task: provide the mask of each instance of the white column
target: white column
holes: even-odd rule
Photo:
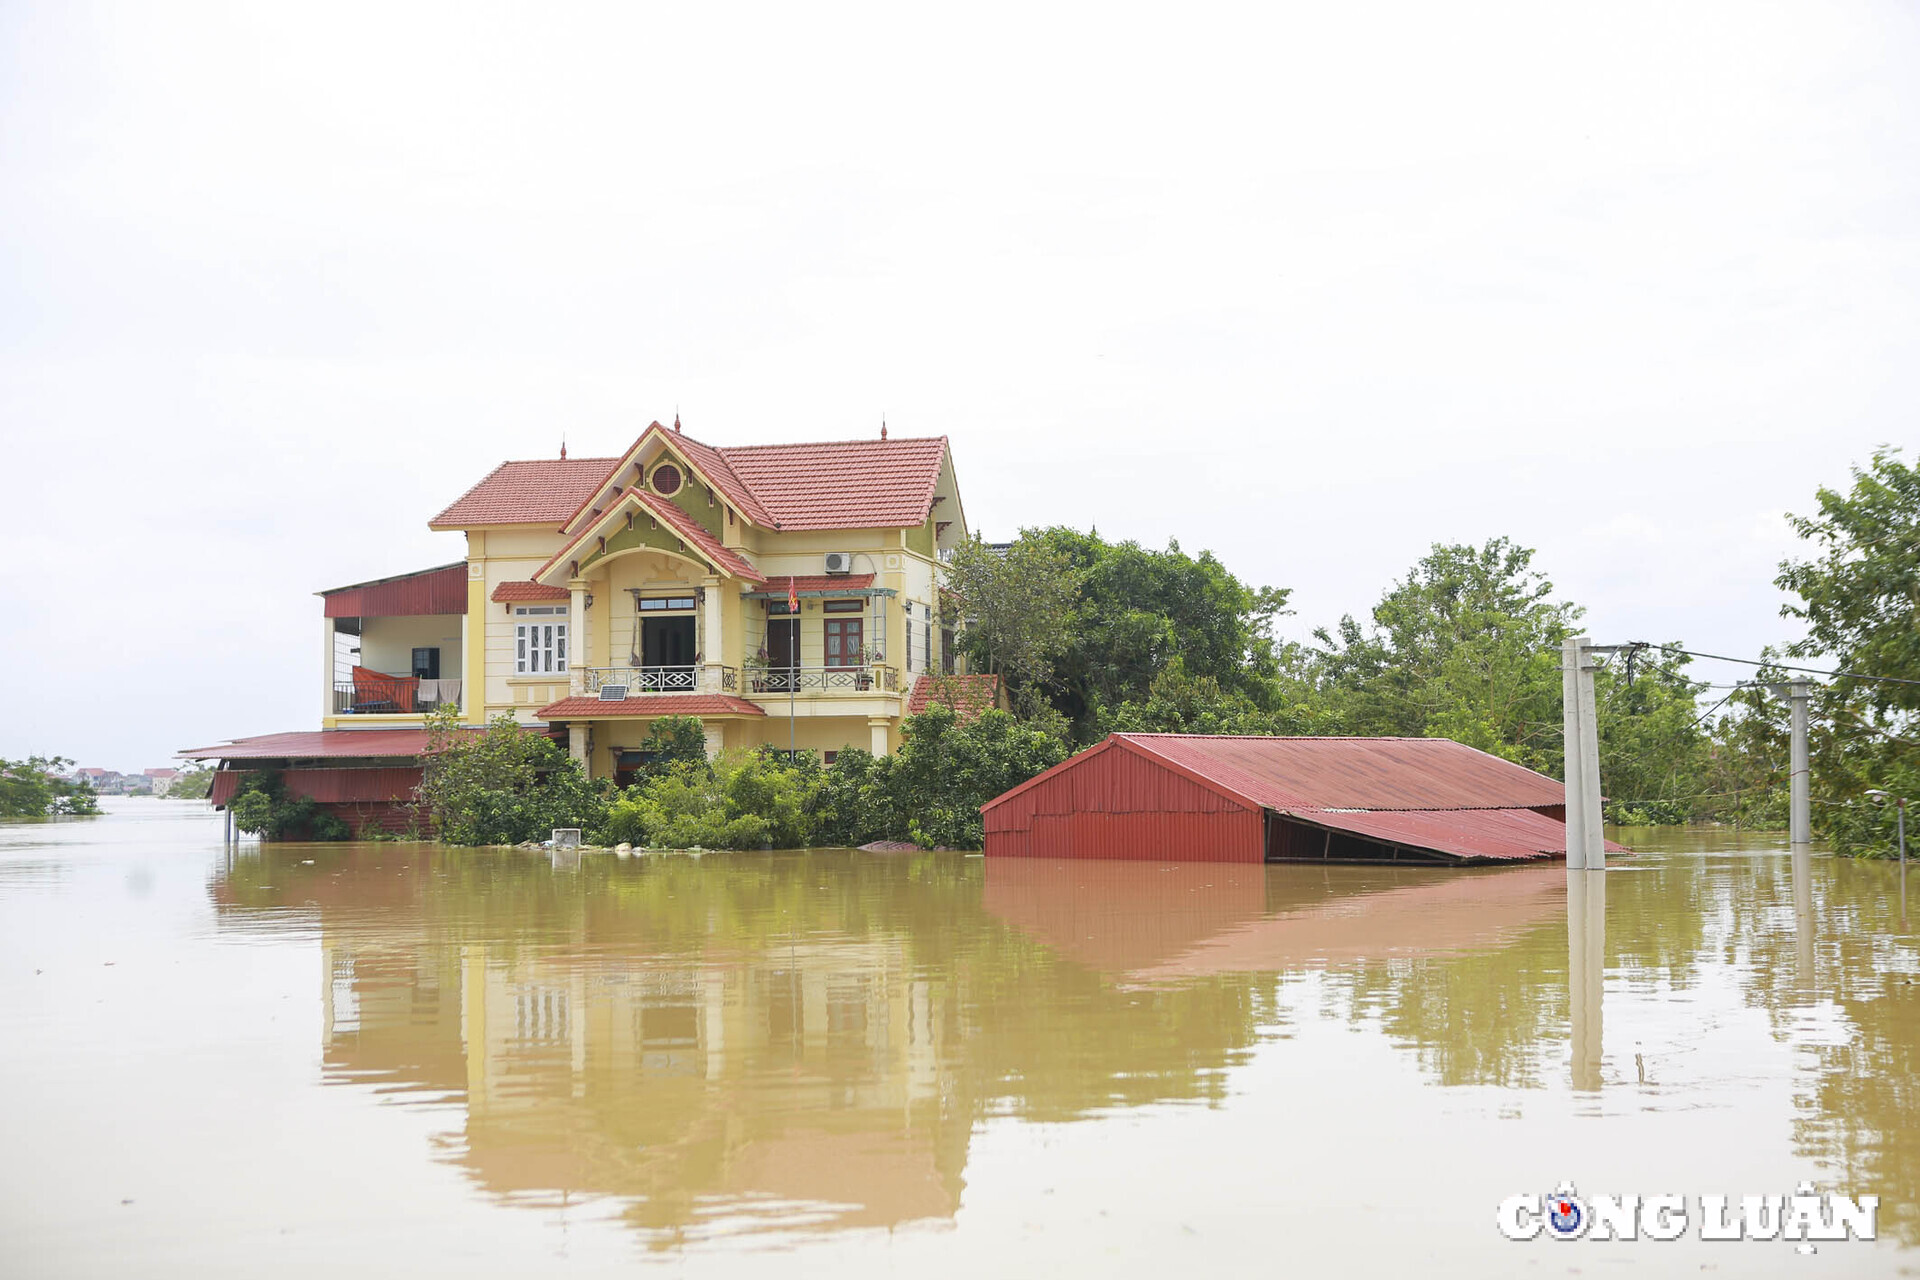
[[[590,663],[586,639],[586,603],[587,583],[580,579],[574,579],[569,582],[570,598],[568,637],[569,687],[571,695],[580,695],[586,692],[586,669]]]
[[[571,722],[569,726],[569,755],[581,765],[582,773],[591,778],[591,764],[589,746],[590,725],[580,722]]]
[[[720,722],[706,721],[703,725],[707,756],[710,761],[722,752],[724,748],[724,727]]]
[[[333,617],[323,617],[323,717],[329,717],[335,714],[334,702],[336,627]]]
[[[702,581],[703,598],[701,646],[704,657],[704,669],[701,680],[702,689],[709,693],[721,693],[722,670],[724,663],[724,641],[721,603],[720,578],[709,574]],[[711,756],[713,739],[709,737]]]
[[[870,717],[869,722],[871,741],[870,751],[875,756],[887,755],[890,749],[889,732],[891,721],[883,717]]]

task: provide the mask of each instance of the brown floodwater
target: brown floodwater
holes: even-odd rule
[[[1776,837],[1668,829],[1622,833],[1640,852],[1573,898],[1560,866],[1481,870],[1004,862],[947,854],[777,853],[552,864],[541,855],[402,844],[222,847],[219,823],[197,804],[123,800],[101,819],[0,828],[0,1273],[10,1276],[492,1275],[667,1268],[682,1274],[1134,1275],[1607,1273],[1920,1274],[1920,945],[1894,865],[1815,857],[1798,873]],[[1881,1199],[1878,1241],[1831,1243],[1504,1240],[1494,1224],[1501,1199],[1566,1181],[1585,1193],[1790,1194],[1797,1183]]]

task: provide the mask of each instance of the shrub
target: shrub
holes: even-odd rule
[[[507,844],[548,839],[555,827],[576,827],[595,832],[606,826],[608,804],[614,790],[610,781],[588,781],[575,761],[546,735],[525,730],[508,712],[494,719],[483,734],[460,733],[457,708],[448,708],[429,717],[429,743],[420,795],[446,842],[457,844]]]

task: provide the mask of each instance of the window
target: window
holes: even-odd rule
[[[851,600],[828,600],[823,602],[823,611],[827,613],[860,613],[864,607],[862,601],[855,599]]]
[[[568,671],[568,626],[563,608],[544,606],[524,606],[516,608],[515,643],[515,674],[537,674],[564,673]]]
[[[664,464],[654,469],[652,476],[652,485],[655,491],[664,496],[670,496],[678,491],[682,483],[682,478],[678,468],[670,464]]]
[[[825,666],[830,667],[848,667],[860,665],[865,660],[862,650],[863,620],[859,618],[830,618],[825,621]]]
[[[932,648],[932,619],[930,605],[922,604],[922,670],[931,670],[933,665]]]
[[[678,610],[693,610],[697,602],[693,596],[673,596],[671,597],[644,597],[639,600],[639,609],[643,612]]]

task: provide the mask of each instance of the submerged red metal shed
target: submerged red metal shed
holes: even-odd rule
[[[1116,733],[1102,743],[983,805],[987,856],[1249,862],[1274,861],[1384,861],[1466,863],[1564,857],[1564,785],[1534,771],[1447,739],[1278,738]]]

